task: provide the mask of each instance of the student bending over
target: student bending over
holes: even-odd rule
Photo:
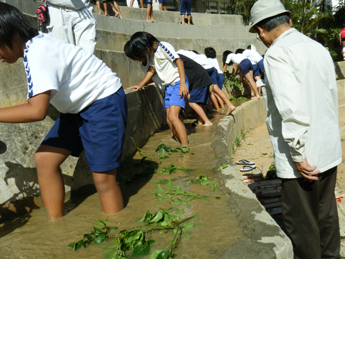
[[[256,86],[256,84],[253,77],[253,68],[252,64],[248,58],[247,58],[242,54],[236,54],[228,50],[228,54],[225,60],[223,68],[223,73],[224,73],[228,65],[235,64],[240,68],[247,81],[248,81],[255,95],[254,97],[258,99],[260,99],[260,95]],[[225,51],[223,54],[223,58],[225,56],[224,55]],[[234,70],[236,69],[234,65]]]
[[[9,123],[21,123],[41,121],[47,116],[49,102],[61,113],[34,156],[42,198],[49,215],[49,221],[64,216],[64,184],[60,167],[69,155],[78,156],[84,150],[104,212],[109,214],[118,212],[124,207],[121,193],[116,178],[116,170],[119,165],[122,150],[127,114],[127,102],[120,80],[103,62],[90,53],[78,47],[37,31],[19,10],[5,3],[0,3],[0,58],[2,62],[15,63],[20,57],[24,57],[24,65],[28,82],[28,101],[16,106],[0,109],[0,122]]]
[[[170,128],[173,138],[177,140],[183,145],[188,145],[187,131],[180,116],[180,110],[185,108],[187,97],[189,93],[188,88],[188,81],[185,76],[185,72],[183,63],[175,51],[172,45],[166,42],[160,42],[152,35],[146,32],[136,32],[126,44],[130,57],[135,60],[142,61],[149,55],[150,57],[150,66],[155,68],[150,70],[152,74],[156,73],[165,87],[165,94],[164,101],[167,117],[167,122]]]

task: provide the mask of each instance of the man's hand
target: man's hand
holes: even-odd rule
[[[318,178],[317,175],[321,172],[318,170],[315,171],[316,167],[311,167],[306,158],[302,161],[304,162],[295,162],[296,167],[299,173],[305,178],[310,181],[314,181],[319,179]]]

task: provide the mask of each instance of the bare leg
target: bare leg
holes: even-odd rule
[[[131,0],[130,5],[130,7],[133,7],[134,0]]]
[[[187,15],[188,23],[188,25],[191,25],[191,21],[190,23],[191,19],[191,15]]]
[[[188,143],[187,131],[183,122],[180,118],[179,115],[181,108],[180,106],[171,106],[167,109],[166,110],[167,114],[167,118],[172,124],[173,129],[176,131],[177,138],[180,142],[183,145],[187,145]]]
[[[96,4],[99,15],[103,14],[102,13],[100,6],[100,1],[96,1]]]
[[[164,11],[167,11],[167,4],[165,2],[164,7]]]
[[[261,79],[261,76],[256,76],[258,77],[254,77],[255,82]],[[259,95],[261,95],[261,87],[262,86],[258,87],[257,88]]]
[[[185,16],[183,13],[181,16],[181,23],[184,24],[185,24],[184,18],[185,20]]]
[[[144,0],[139,0],[140,4],[140,7],[143,8],[144,8],[143,1]]]
[[[116,169],[110,171],[99,173],[93,172],[93,177],[96,188],[100,199],[103,212],[107,214],[111,214],[116,213],[123,209],[124,205],[121,191],[117,183],[116,176]]]
[[[228,108],[227,111],[225,115],[229,115],[230,113],[236,109],[236,107],[230,102],[225,93],[221,90],[220,89],[217,84],[214,84],[214,92],[224,101]]]
[[[196,103],[193,103],[189,102],[189,106],[196,112],[198,116],[202,119],[203,123],[204,126],[208,126],[212,125],[212,123],[208,118],[205,113],[202,107]]]
[[[121,13],[120,9],[116,1],[113,1],[113,3],[114,7],[112,7],[112,9],[115,14],[115,16],[119,16],[122,20],[123,17]],[[113,8],[115,7],[115,9]]]
[[[256,98],[259,99],[260,99],[260,94],[259,94],[257,89],[256,84],[253,78],[253,71],[249,71],[245,76],[247,81],[248,81],[251,87],[254,92]]]
[[[216,96],[216,95],[213,91],[210,95],[211,100],[216,110],[219,110],[219,107],[218,102]]]
[[[163,4],[161,3],[159,3],[159,8],[161,12],[163,8]]]
[[[224,107],[224,103],[220,97],[216,94],[214,94],[219,104],[220,108],[223,108]]]
[[[108,3],[106,2],[103,3],[104,11],[105,16],[109,16],[108,11]]]
[[[60,166],[71,153],[71,151],[44,145],[41,145],[38,149],[34,156],[35,163],[37,168],[38,180],[44,205],[47,209],[50,221],[52,221],[63,216],[64,214],[64,199],[65,195],[64,188],[64,184]]]

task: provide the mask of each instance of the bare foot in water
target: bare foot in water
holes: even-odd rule
[[[237,107],[233,106],[229,108],[228,108],[227,112],[225,114],[226,116],[231,114],[236,108]]]
[[[198,120],[197,125],[210,126],[214,125],[213,124],[213,123],[209,121],[204,123],[200,121],[199,122]]]

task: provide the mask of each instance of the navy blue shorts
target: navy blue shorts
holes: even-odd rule
[[[253,68],[253,77],[258,77],[260,76],[260,72],[259,68],[257,64],[252,64]]]
[[[209,75],[211,78],[213,82],[213,84],[217,84],[218,86],[219,79],[219,75],[217,70],[213,67],[214,68],[207,69],[206,71]]]
[[[265,73],[264,65],[263,61],[265,60],[261,59],[263,60],[260,60],[257,64],[259,68],[260,72],[261,73]]]
[[[166,109],[173,105],[180,106],[184,110],[187,98],[188,97],[181,98],[179,94],[179,91],[180,81],[177,81],[176,83],[166,86],[165,91],[164,104],[163,102],[165,109]],[[186,79],[186,84],[187,88],[189,88],[189,84],[187,78]]]
[[[243,75],[246,75],[251,70],[253,70],[253,66],[249,59],[244,59],[244,61],[243,59],[239,65],[243,73]]]
[[[192,103],[199,103],[208,104],[209,91],[209,87],[208,86],[196,89],[190,91],[190,97],[189,102]]]
[[[159,3],[167,4],[167,0],[159,0]]]
[[[181,0],[180,5],[180,15],[183,15],[187,13],[187,15],[191,15],[191,0]]]
[[[153,0],[145,0],[146,2],[146,4],[151,4],[152,5]]]
[[[125,94],[121,87],[117,92],[101,100],[97,100],[78,114],[61,114],[52,127],[42,143],[44,145],[70,150],[72,156],[78,157],[84,149],[91,172],[104,172],[118,168],[120,161],[124,139],[124,135],[127,118],[127,102]]]
[[[218,86],[221,91],[225,80],[225,78],[223,74],[224,73],[218,73],[219,78],[218,85]]]

